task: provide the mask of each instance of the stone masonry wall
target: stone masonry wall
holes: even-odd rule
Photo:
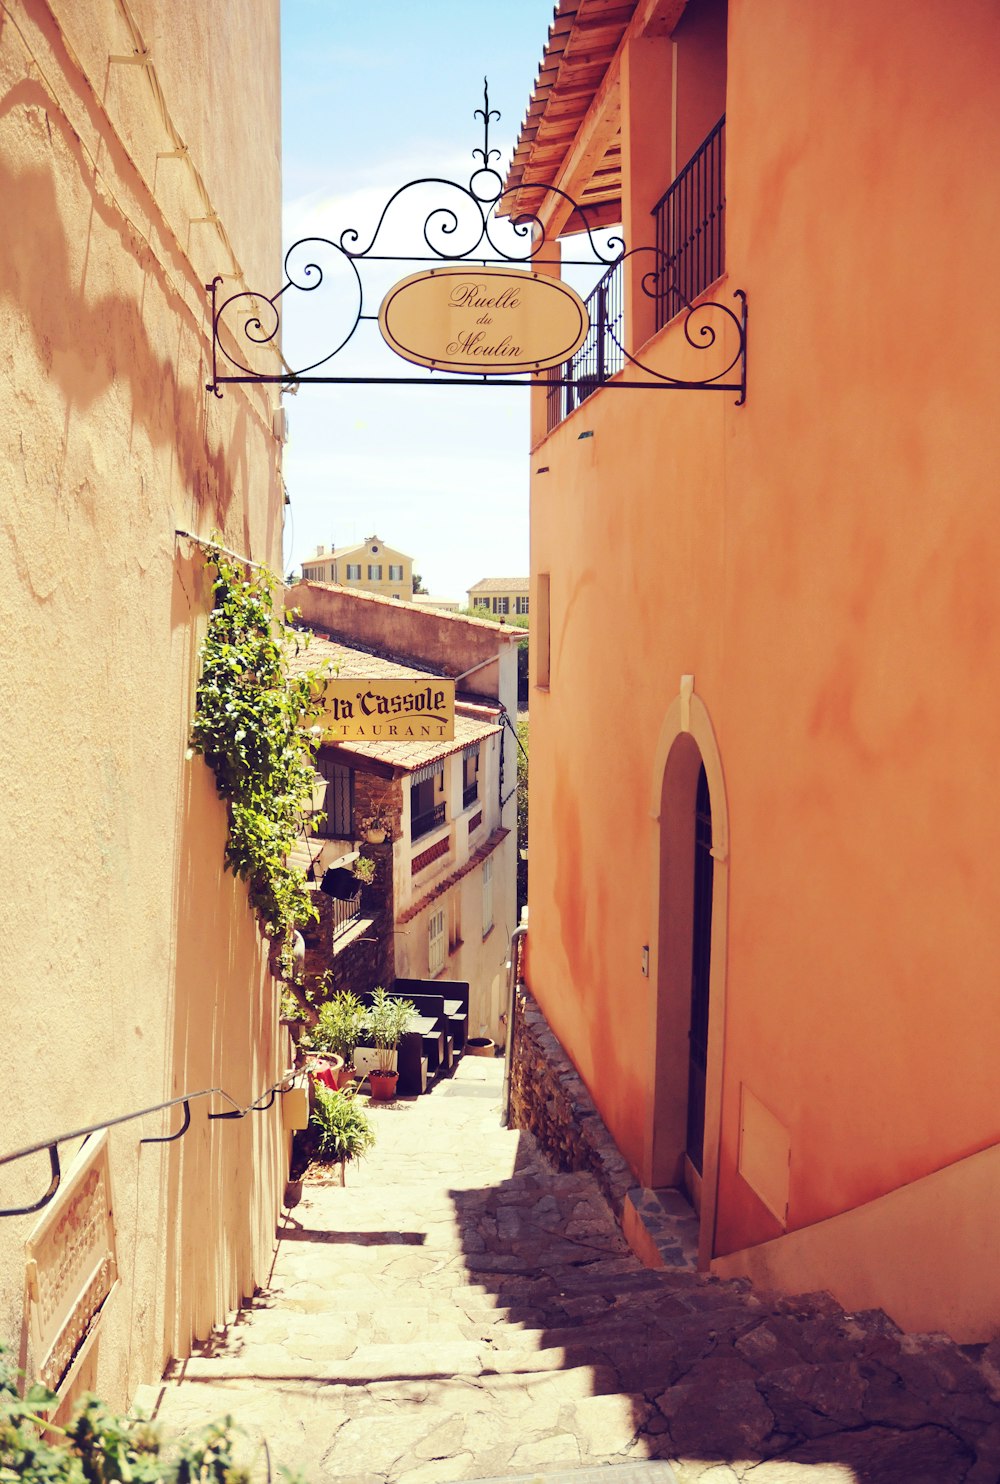
[[[401,782],[384,779],[376,775],[354,770],[354,839],[364,839],[360,821],[371,813],[375,802],[384,805],[389,815],[390,831],[387,841],[399,838],[401,832],[403,803]]]
[[[511,1072],[511,1126],[530,1130],[557,1168],[564,1171],[588,1171],[594,1176],[617,1219],[621,1221],[626,1193],[637,1182],[600,1117],[588,1091],[529,992],[522,985],[517,1000]]]

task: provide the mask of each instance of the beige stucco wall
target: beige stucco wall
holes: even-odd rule
[[[847,1309],[882,1307],[908,1332],[945,1331],[963,1344],[993,1340],[1000,1331],[996,1317],[1000,1310],[1000,1273],[996,1260],[996,1234],[1000,1203],[1000,1146],[994,1146],[844,1214],[714,1261],[711,1271],[723,1277],[747,1275],[759,1286],[793,1293],[828,1288]]]
[[[204,282],[233,266],[218,230],[208,223],[195,175],[183,161],[156,157],[173,148],[147,71],[107,60],[134,51],[130,12],[155,62],[155,80],[251,284],[271,285],[280,271],[278,0],[225,0],[208,11],[193,2],[22,0],[0,15],[0,437],[0,614],[7,680],[0,693],[4,889],[0,897],[0,978],[5,990],[0,1042],[0,1152],[197,1088],[221,1085],[246,1100],[280,1072],[276,996],[243,886],[221,872],[226,816],[203,762],[186,756],[200,642],[212,597],[197,547],[175,540],[175,528],[222,533],[227,545],[278,565],[281,530],[280,449],[271,435],[271,392],[206,394],[208,337]],[[280,1110],[209,1124],[204,1101],[193,1105],[192,1130],[177,1144],[139,1147],[139,1137],[167,1131],[161,1116],[111,1131],[112,1167],[120,1275],[83,1380],[119,1403],[265,1277],[283,1173]],[[0,1337],[31,1364],[23,1324],[26,1217],[0,1221]],[[39,1198],[48,1180],[42,1156],[0,1170],[0,1206]]]

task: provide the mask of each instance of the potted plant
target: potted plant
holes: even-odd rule
[[[363,1157],[375,1142],[375,1130],[363,1108],[356,1101],[353,1092],[331,1089],[321,1084],[316,1086],[316,1100],[311,1122],[317,1134],[316,1157],[321,1161],[340,1164],[341,1183],[343,1183],[347,1161]]]
[[[388,1100],[394,1097],[398,1075],[397,1066],[397,1049],[400,1040],[417,1009],[412,1002],[390,994],[380,985],[373,991],[371,1004],[365,1019],[367,1036],[375,1051],[375,1064],[369,1075],[372,1099],[377,1100]]]
[[[376,869],[376,860],[369,856],[360,856],[353,862],[353,874],[356,880],[363,885],[371,885],[374,880]]]
[[[319,1008],[316,1023],[311,1032],[311,1038],[315,1052],[336,1061],[335,1069],[340,1087],[353,1076],[354,1053],[365,1026],[366,1016],[365,1008],[360,1000],[351,990],[345,988],[339,990]]]
[[[372,806],[370,812],[360,820],[360,827],[368,843],[375,844],[380,844],[391,837],[391,815],[388,802],[385,798],[372,800]]]

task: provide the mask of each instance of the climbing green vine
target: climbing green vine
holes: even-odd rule
[[[250,901],[268,936],[287,943],[293,930],[315,916],[302,872],[287,862],[289,853],[311,808],[314,779],[313,758],[319,737],[309,729],[322,710],[322,673],[314,669],[293,677],[288,671],[288,654],[309,641],[274,612],[275,576],[265,568],[247,572],[217,546],[211,546],[207,560],[215,570],[215,602],[201,654],[202,667],[191,739],[191,749],[202,754],[215,775],[217,790],[229,805],[229,835],[225,857],[227,867],[248,884]]]

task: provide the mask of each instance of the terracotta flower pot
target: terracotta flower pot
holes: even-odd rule
[[[366,831],[366,837],[367,843],[374,844],[380,844],[385,842],[387,830],[382,829],[370,829]]]
[[[465,1050],[467,1054],[476,1056],[491,1057],[495,1055],[496,1047],[494,1041],[487,1037],[470,1037],[465,1044]]]
[[[372,1069],[369,1074],[372,1101],[388,1101],[395,1098],[398,1072],[394,1071],[386,1072]]]

